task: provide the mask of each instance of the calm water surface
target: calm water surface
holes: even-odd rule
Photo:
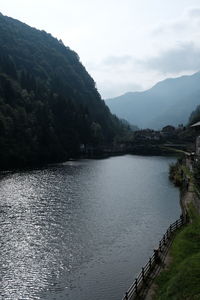
[[[176,220],[180,216],[179,197],[179,192],[168,180],[168,166],[173,160],[172,158],[156,157],[145,157],[128,155],[99,160],[81,160],[50,167],[46,169],[8,174],[1,178],[0,185],[0,299],[22,300],[27,299],[40,299],[51,300],[55,299],[78,300],[120,300],[140,269],[145,263],[170,223]]]

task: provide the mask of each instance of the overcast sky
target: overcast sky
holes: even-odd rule
[[[129,91],[144,90],[161,80],[168,77],[175,77],[185,74],[192,74],[200,69],[200,0],[56,0],[0,0],[0,11],[4,14],[20,20],[39,29],[43,29],[64,42],[64,44],[77,52],[82,62],[95,81],[98,89],[103,98],[114,97]]]

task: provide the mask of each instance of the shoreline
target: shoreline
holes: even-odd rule
[[[5,168],[0,169],[0,176],[6,174],[16,172],[27,171],[32,170],[43,169],[56,165],[63,164],[70,161],[74,161],[84,159],[106,159],[106,158],[122,156],[127,155],[139,156],[152,157],[158,156],[163,157],[172,157],[176,158],[181,156],[180,155],[179,153],[178,155],[176,151],[172,152],[155,154],[151,153],[149,153],[143,154],[145,153],[132,152],[127,151],[125,152],[109,152],[98,154],[89,154],[85,155],[81,154],[77,156],[68,158],[68,159],[60,161],[49,162],[32,164],[28,164],[21,166],[12,166]]]
[[[182,189],[182,191],[180,187],[180,204],[183,215],[186,216],[187,212],[188,212],[191,205],[192,204],[195,208],[197,211],[199,215],[200,213],[200,206],[199,199],[196,194],[195,192],[193,183],[192,183],[190,179],[189,185],[186,187],[185,185]],[[176,238],[176,236],[175,236],[170,245],[167,253],[162,265],[159,270],[158,272],[155,276],[144,297],[145,300],[151,300],[155,299],[156,294],[156,290],[160,287],[155,283],[155,279],[164,271],[167,271],[173,263],[173,258],[170,252],[171,247],[173,242]]]
[[[176,233],[174,237],[170,243],[169,247],[168,247],[166,255],[161,265],[152,281],[152,282],[147,290],[146,294],[144,296],[144,300],[153,300],[156,293],[156,290],[158,287],[155,282],[155,280],[161,273],[162,272],[168,269],[171,264],[173,264],[173,259],[170,253],[170,250],[173,242],[176,237]],[[180,193],[180,204],[183,215],[186,215],[186,211],[188,210],[190,204],[193,203],[194,205],[194,193],[192,189],[192,184],[189,185],[191,185],[188,190],[181,195]]]

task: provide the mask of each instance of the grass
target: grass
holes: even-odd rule
[[[180,163],[177,161],[176,163],[172,163],[170,166],[169,177],[174,183],[176,186],[183,187],[184,184],[186,179],[190,179],[193,183],[193,174],[187,166],[182,162]]]
[[[167,270],[162,272],[156,280],[156,283],[158,287],[156,292],[155,299],[164,300],[185,300],[200,299],[200,217],[192,206],[190,209],[190,216],[192,220],[192,223],[188,225],[178,233],[173,243],[170,253],[172,257],[172,262]]]

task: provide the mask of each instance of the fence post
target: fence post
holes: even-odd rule
[[[128,300],[128,292],[126,292],[125,295],[125,299]]]
[[[159,250],[158,249],[154,249],[155,262],[158,264],[159,264],[161,260],[160,259],[159,254]]]
[[[137,296],[138,293],[138,279],[136,277],[135,282],[135,290]]]
[[[181,220],[181,223],[183,226],[184,222],[184,216],[182,215],[180,216]]]
[[[150,260],[152,260],[150,256],[149,263],[149,267],[151,271],[152,265],[152,261]]]
[[[142,279],[144,283],[145,281],[145,279],[144,268],[142,268]]]
[[[160,240],[159,245],[159,251],[162,252],[162,245]]]
[[[176,229],[178,229],[178,220],[176,220]]]

